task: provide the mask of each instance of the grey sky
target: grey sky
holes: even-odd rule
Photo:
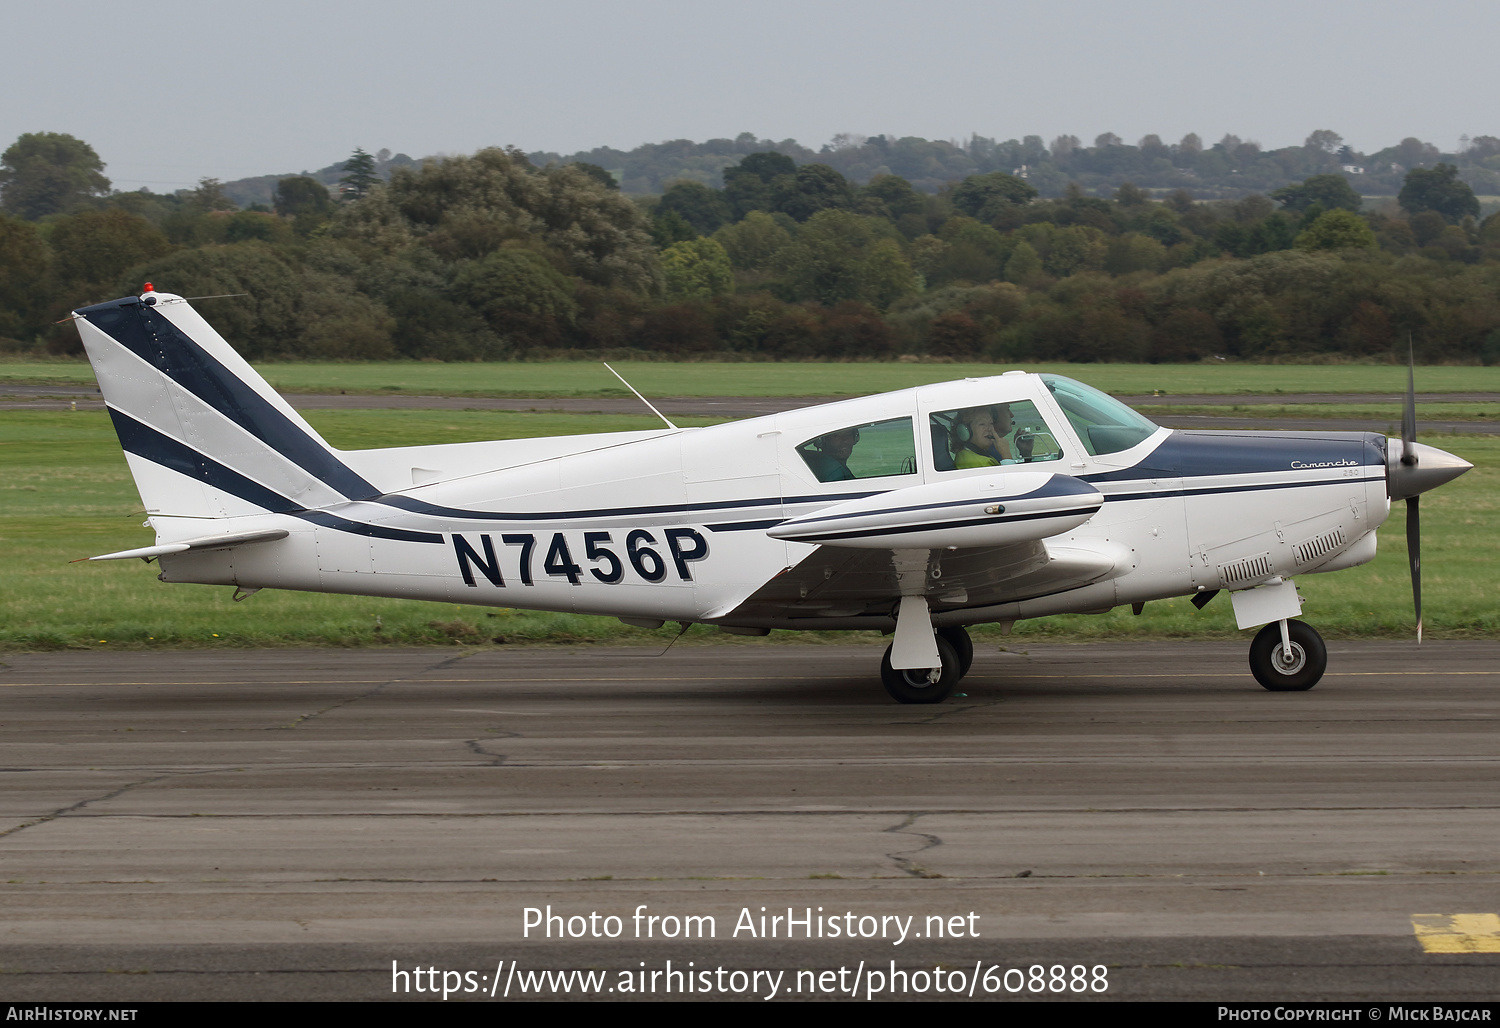
[[[170,0],[135,5],[61,1],[8,6],[0,147],[24,132],[68,132],[93,144],[117,187],[169,191],[208,176],[225,179],[323,166],[361,146],[422,155],[501,144],[563,152],[681,138],[700,140],[745,132],[817,146],[841,131],[947,138],[1074,134],[1087,141],[1108,130],[1131,142],[1152,131],[1170,143],[1191,130],[1213,143],[1228,131],[1271,148],[1299,142],[1316,127],[1339,131],[1355,149],[1376,150],[1412,134],[1450,151],[1461,134],[1500,134],[1490,78],[1500,7],[1466,0],[1271,0],[1239,4],[1169,0],[1012,2],[1001,0],[716,3],[640,0],[632,4],[490,0],[217,3]]]

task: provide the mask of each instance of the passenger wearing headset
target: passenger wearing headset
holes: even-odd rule
[[[965,469],[997,466],[1003,462],[1014,462],[1014,456],[1005,435],[1013,429],[1013,422],[1007,403],[992,406],[968,408],[959,412],[955,420],[952,443],[955,469]]]

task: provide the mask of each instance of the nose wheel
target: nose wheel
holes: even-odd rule
[[[1313,687],[1323,675],[1327,662],[1326,647],[1319,633],[1309,625],[1296,619],[1266,624],[1255,636],[1249,651],[1249,664],[1256,679],[1265,689],[1273,691],[1304,691]],[[1286,630],[1283,636],[1283,623]]]
[[[881,679],[886,691],[898,702],[916,704],[939,703],[948,696],[962,675],[960,659],[952,644],[941,634],[935,640],[941,663],[940,667],[924,669],[894,669],[891,665],[891,647],[887,648],[881,664]]]

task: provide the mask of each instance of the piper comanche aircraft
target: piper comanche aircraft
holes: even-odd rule
[[[1420,640],[1417,496],[1472,466],[1451,454],[1415,442],[1414,394],[1410,385],[1402,440],[1351,432],[1172,431],[1157,426],[1106,394],[1066,377],[1015,371],[838,402],[711,427],[347,451],[331,448],[183,298],[147,287],[144,294],[81,308],[74,317],[156,535],[156,544],[92,558],[159,560],[161,581],[232,586],[237,599],[267,587],[608,615],[637,626],[702,623],[750,636],[778,629],[873,629],[895,634],[880,668],[885,689],[901,703],[941,702],[968,670],[974,650],[964,626],[1108,609],[1186,595],[1199,605],[1228,589],[1240,629],[1264,625],[1249,649],[1253,675],[1269,690],[1310,689],[1326,669],[1326,649],[1301,614],[1293,576],[1350,568],[1371,560],[1392,499],[1406,499]]]

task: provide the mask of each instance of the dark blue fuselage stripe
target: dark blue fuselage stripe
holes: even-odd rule
[[[1068,488],[1054,482],[1050,482],[1025,494],[1010,496],[979,497],[960,500],[889,508],[877,511],[860,511],[817,517],[797,519],[799,524],[811,524],[925,510],[932,510],[968,506],[981,503],[994,504],[1012,503],[1027,499],[1048,498],[1097,494],[1098,490],[1087,486]],[[1076,482],[1076,479],[1064,479],[1068,482]]]
[[[174,325],[162,313],[137,301],[115,301],[81,309],[79,313],[102,331],[215,410],[324,483],[352,499],[368,499],[379,495],[380,491],[336,458],[331,452]]]
[[[507,521],[562,520],[687,513],[860,499],[879,494],[884,491],[867,492],[813,496],[777,497],[678,504],[667,504],[568,511],[533,512],[529,513],[480,511],[452,508],[430,503],[402,494],[389,494],[378,498],[377,502],[422,515],[469,520]]]
[[[1061,511],[1049,511],[1011,516],[974,518],[922,525],[840,532],[821,533],[817,535],[796,537],[793,541],[809,543],[814,542],[876,537],[888,535],[904,535],[955,528],[963,528],[1066,517],[1074,515],[1091,516],[1099,510],[1099,506]]]
[[[1343,485],[1355,482],[1371,481],[1368,479],[1334,479],[1330,480],[1251,484],[1235,486],[1209,487],[1195,489],[1167,490],[1135,492],[1107,492],[1103,494],[1106,501],[1133,500],[1160,498],[1176,496],[1191,496],[1315,487],[1335,485]]]
[[[190,447],[111,407],[109,412],[123,447],[126,451],[270,511],[298,517],[311,523],[355,534],[404,541],[443,543],[442,535],[353,522],[325,512],[308,510],[301,505],[217,462]]]
[[[460,520],[515,522],[554,520],[558,521],[722,511],[758,507],[789,506],[807,503],[860,499],[882,493],[870,492],[821,496],[771,497],[754,499],[583,510],[524,513],[466,510],[433,504],[400,494],[388,494],[374,501],[423,515]],[[1358,480],[1338,479],[1332,480],[1132,492],[1103,494],[1106,501],[1131,500],[1342,484]],[[781,520],[741,522],[712,526],[715,531],[747,530],[751,526],[779,524]],[[997,497],[996,502],[1004,503],[1037,496],[1039,491],[1020,497]],[[1080,495],[1081,491],[1050,493],[1046,495]],[[870,511],[834,517],[863,517]],[[1089,479],[1074,478],[1069,480],[1093,485]],[[983,501],[954,501],[952,506]],[[900,510],[925,509],[925,505]],[[1163,477],[1160,472],[1146,477]],[[1095,486],[1088,492],[1101,492]]]
[[[383,526],[351,521],[324,511],[302,511],[295,515],[313,524],[349,533],[390,540],[442,544],[445,538],[440,534],[399,529]]]

